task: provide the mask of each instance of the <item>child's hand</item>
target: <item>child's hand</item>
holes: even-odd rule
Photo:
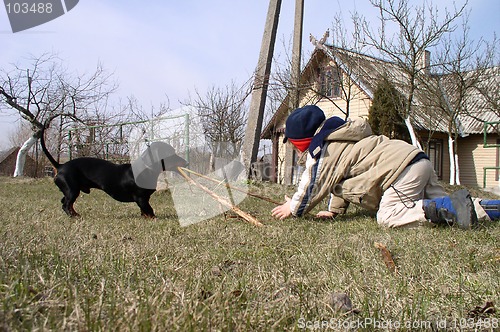
[[[332,219],[336,217],[337,215],[338,214],[333,212],[327,211],[321,211],[316,214],[316,217],[323,219]]]
[[[291,201],[290,197],[286,196],[285,197],[286,202],[283,204],[274,208],[272,211],[272,216],[281,220],[287,218],[292,215],[291,214],[290,201]]]

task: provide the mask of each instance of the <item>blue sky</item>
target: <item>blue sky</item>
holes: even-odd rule
[[[157,107],[169,99],[171,107],[176,107],[196,88],[201,91],[212,85],[226,86],[233,80],[239,83],[247,81],[256,67],[268,4],[265,0],[242,1],[238,0],[200,0],[166,1],[152,0],[145,2],[98,0],[80,0],[77,6],[66,14],[50,22],[23,32],[12,33],[4,7],[0,7],[0,66],[4,68],[13,63],[19,63],[30,54],[39,55],[48,52],[56,53],[63,59],[70,70],[81,74],[94,72],[98,62],[114,74],[114,78],[120,85],[114,96],[116,100],[135,96],[144,108]],[[377,14],[367,0],[357,0],[346,5],[346,1],[334,0],[305,0],[303,45],[305,57],[312,51],[309,34],[321,37],[325,30],[331,26],[335,13],[342,12],[348,24],[350,14],[354,9],[369,18],[374,18]],[[469,0],[469,8],[471,12],[470,23],[473,40],[482,37],[491,40],[494,32],[499,32],[498,14],[500,10],[500,2],[496,0]],[[282,44],[290,40],[293,24],[294,0],[283,0],[280,18],[276,55],[283,52]],[[4,114],[16,114],[11,110],[0,110],[0,149],[8,147],[8,134],[15,130],[18,117]],[[453,2],[441,0],[433,3],[451,6]]]

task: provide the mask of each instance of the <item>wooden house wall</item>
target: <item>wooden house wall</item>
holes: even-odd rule
[[[460,169],[460,174],[461,184],[469,186],[474,186],[483,187],[484,167],[493,167],[498,166],[499,151],[499,147],[484,147],[484,140],[483,135],[470,135],[459,140],[458,154]],[[486,187],[495,187],[499,185],[497,174],[497,171],[493,170],[486,171]],[[488,135],[487,142],[490,145],[495,145],[500,136]]]

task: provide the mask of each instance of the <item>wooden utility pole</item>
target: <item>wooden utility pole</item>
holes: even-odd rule
[[[250,177],[251,163],[256,160],[258,152],[264,112],[267,95],[268,86],[272,60],[273,56],[279,18],[281,4],[282,0],[270,0],[261,47],[257,68],[256,70],[247,125],[241,153],[241,160],[245,167],[247,173],[245,174],[248,179]]]
[[[289,112],[299,107],[300,95],[300,83],[301,61],[302,38],[303,24],[304,0],[296,0],[295,9],[294,30],[292,50],[291,75],[291,91],[289,91]],[[286,144],[285,147],[285,165],[293,165],[293,156],[294,152],[290,144]],[[287,167],[284,171],[284,180],[285,184],[292,184],[292,167]]]
[[[292,90],[290,93],[290,106],[292,110],[299,107],[300,80],[301,64],[302,37],[303,27],[304,0],[296,0],[295,9],[294,30],[292,52],[291,74]]]

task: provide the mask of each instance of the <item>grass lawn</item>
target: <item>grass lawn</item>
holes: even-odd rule
[[[270,215],[273,204],[249,197],[240,206],[266,225],[258,228],[231,214],[180,228],[169,192],[158,192],[153,195],[152,204],[158,216],[157,220],[142,219],[137,205],[119,203],[97,190],[88,195],[82,194],[74,207],[83,217],[71,219],[64,214],[60,206],[61,194],[50,178],[41,180],[0,178],[0,331],[35,330],[198,331],[343,330],[472,330],[478,327],[487,331],[500,330],[500,222],[483,223],[473,231],[463,231],[456,228],[383,229],[361,209],[351,208],[347,214],[333,221],[317,221],[310,218],[276,221]],[[268,184],[259,184],[251,188],[280,201],[284,192],[292,193],[294,189]],[[332,293],[346,293],[352,301],[353,311],[337,312],[330,300]],[[374,243],[382,243],[391,252],[397,271],[391,273]]]

